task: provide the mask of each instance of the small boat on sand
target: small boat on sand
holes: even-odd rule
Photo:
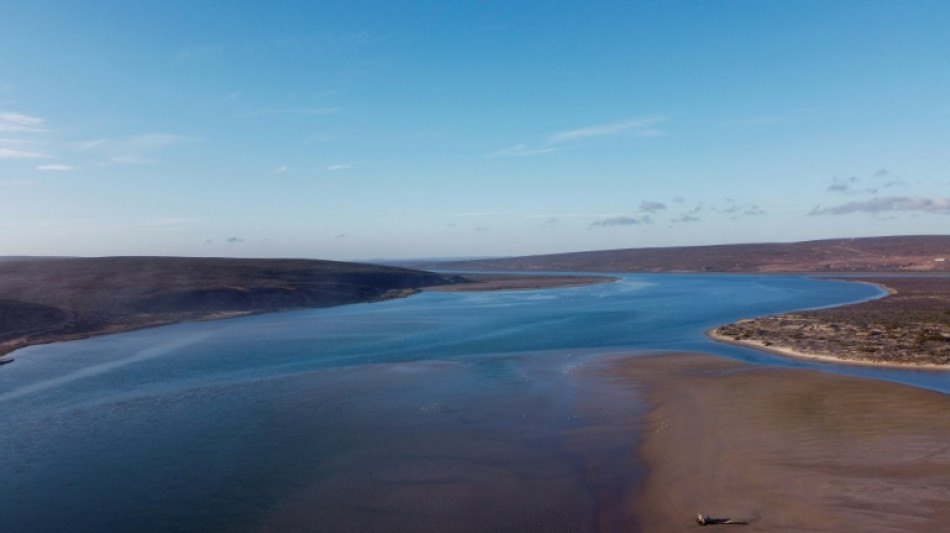
[[[734,520],[730,518],[715,518],[698,513],[696,519],[698,524],[703,526],[708,525],[722,525],[726,524],[735,525],[747,525],[748,521],[738,520]]]

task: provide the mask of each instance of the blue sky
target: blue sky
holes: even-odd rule
[[[950,227],[950,2],[557,2],[215,2],[33,2],[5,1],[0,22],[0,255],[194,255],[347,259],[511,255],[617,248],[799,240],[880,235],[947,233]]]

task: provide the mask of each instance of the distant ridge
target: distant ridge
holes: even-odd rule
[[[480,260],[414,263],[406,266],[443,270],[492,271],[614,272],[692,272],[771,273],[867,272],[872,273],[895,272],[950,272],[950,235],[919,235],[820,240],[790,243],[758,243],[679,247],[643,248],[566,253]]]

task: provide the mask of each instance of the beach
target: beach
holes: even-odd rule
[[[648,471],[634,506],[643,532],[659,533],[695,530],[697,513],[749,522],[748,531],[935,531],[943,529],[950,518],[950,422],[943,414],[950,408],[950,397],[940,393],[885,382],[796,369],[782,369],[754,366],[708,355],[668,354],[615,360],[611,372],[639,382],[650,409],[643,422],[640,453]]]

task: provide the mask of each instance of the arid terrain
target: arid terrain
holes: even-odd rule
[[[0,257],[0,355],[30,344],[190,320],[220,318],[243,314],[374,301],[403,296],[422,289],[460,291],[517,290],[583,285],[612,281],[612,277],[560,276],[508,276],[501,274],[440,274],[398,267],[310,260],[272,260],[154,257],[73,258],[38,258]],[[710,332],[714,338],[798,356],[834,358],[853,362],[950,365],[950,277],[940,275],[950,272],[950,236],[908,236],[833,240],[783,244],[753,244],[620,250],[418,265],[441,270],[587,272],[883,273],[907,275],[853,279],[885,285],[897,293],[881,300],[837,308],[745,320]]]
[[[914,365],[937,365],[950,368],[950,277],[916,277],[861,277],[852,280],[877,283],[890,289],[892,294],[882,299],[833,308],[792,313],[744,320],[717,328],[709,333],[716,339],[803,357],[828,357],[858,363]]]
[[[950,272],[950,236],[906,236],[824,240],[790,243],[766,243],[610,250],[449,262],[410,263],[415,268],[436,268],[442,270],[594,272],[718,272],[751,273],[884,272]]]
[[[464,278],[391,267],[327,261],[152,257],[112,257],[108,258],[5,258],[0,261],[0,355],[26,345],[190,320],[216,318],[243,314],[367,302],[402,296],[428,286],[465,282]]]

